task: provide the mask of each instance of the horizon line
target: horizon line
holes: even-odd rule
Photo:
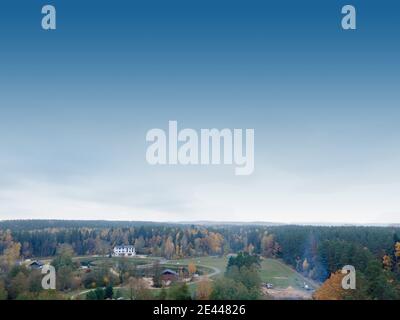
[[[400,225],[400,222],[330,222],[312,221],[314,222],[306,221],[289,222],[260,220],[256,221],[240,220],[226,220],[228,221],[211,220],[148,220],[105,219],[72,219],[50,218],[35,218],[33,219],[25,218],[19,219],[0,219],[0,223],[4,222],[31,221],[48,221],[71,222],[75,221],[96,222],[119,222],[142,223],[174,224],[199,224],[197,225],[206,224],[212,224],[216,225],[233,224],[261,225],[265,224],[276,225],[292,225],[315,226],[393,226]]]

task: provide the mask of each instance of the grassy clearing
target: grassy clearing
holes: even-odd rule
[[[99,266],[103,265],[111,267],[112,266],[119,262],[123,261],[126,263],[136,265],[143,265],[151,263],[155,261],[155,259],[151,258],[144,258],[132,257],[128,258],[118,257],[88,257],[84,258],[81,258],[75,259],[81,263],[85,264],[89,263],[93,266]]]
[[[304,282],[312,287],[314,285],[311,283],[301,275],[291,268],[279,260],[275,259],[263,259],[261,263],[260,275],[262,282],[271,283],[278,288],[285,288],[289,287],[298,288],[304,288]],[[186,265],[189,263],[193,263],[196,265],[200,265],[212,267],[219,269],[220,273],[213,277],[222,277],[225,271],[228,261],[228,257],[200,257],[196,258],[174,260],[167,262],[170,264],[174,264],[178,263],[181,265]]]
[[[168,261],[168,264],[179,265],[187,265],[190,263],[194,263],[195,265],[209,267],[218,269],[221,272],[214,277],[218,277],[223,275],[226,269],[228,259],[226,256],[224,257],[209,256],[207,257],[199,257],[186,259],[172,260]]]
[[[280,288],[286,288],[290,286],[294,288],[303,288],[305,281],[308,285],[312,285],[307,280],[294,270],[282,262],[278,260],[274,259],[263,259],[261,264],[261,268],[260,275],[263,282],[272,283],[275,287]]]

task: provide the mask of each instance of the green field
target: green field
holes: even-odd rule
[[[316,286],[313,283],[306,279],[294,270],[279,260],[275,259],[263,259],[261,263],[260,276],[262,281],[266,283],[271,283],[278,288],[286,288],[290,286],[294,288],[304,288],[304,282],[312,287]],[[174,264],[178,263],[181,265],[186,265],[191,262],[195,264],[217,268],[221,272],[214,276],[215,277],[223,276],[227,266],[228,258],[226,257],[201,257],[197,258],[176,260],[172,260],[167,263]]]
[[[312,283],[311,283],[294,270],[282,262],[276,259],[263,259],[261,265],[261,269],[260,274],[262,281],[268,283],[272,283],[275,287],[280,288],[286,288],[290,286],[296,288],[304,288],[304,282],[310,286],[313,287]]]
[[[173,260],[168,261],[168,264],[179,265],[188,265],[189,263],[193,263],[196,265],[214,268],[218,270],[220,272],[216,274],[215,273],[215,277],[222,276],[224,273],[227,265],[228,259],[227,257],[208,256],[206,257],[201,257],[185,259]]]
[[[75,260],[80,262],[81,264],[85,264],[90,263],[92,267],[93,266],[98,266],[103,265],[111,267],[113,265],[114,265],[119,262],[123,261],[126,263],[134,265],[142,265],[151,263],[155,261],[155,259],[146,257],[147,258],[140,258],[132,257],[128,258],[114,257],[80,257],[75,259]]]

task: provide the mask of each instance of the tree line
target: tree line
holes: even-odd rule
[[[109,255],[114,245],[133,244],[139,253],[170,259],[210,255],[222,255],[241,252],[250,256],[256,256],[281,259],[305,276],[318,281],[339,284],[340,275],[338,271],[345,265],[350,264],[356,268],[362,295],[357,296],[372,299],[399,298],[400,268],[400,227],[318,226],[281,225],[277,226],[253,225],[209,225],[169,224],[138,222],[30,220],[32,221],[0,222],[0,272],[9,272],[13,263],[19,259],[39,257],[54,257],[53,261],[57,264],[57,259],[61,259],[60,249],[65,245],[69,246],[74,255]],[[241,292],[248,297],[256,297],[255,292],[247,292],[246,279],[253,279],[256,262],[251,269],[229,266],[224,278],[225,284],[229,283],[236,288],[229,291]],[[83,278],[85,288],[95,281],[96,272]],[[338,297],[355,298],[356,296],[346,295],[338,288]],[[98,279],[111,279],[116,276],[99,274]],[[240,282],[240,275],[250,273],[241,285],[237,287]],[[70,266],[64,262],[60,264],[66,271]],[[75,287],[72,281],[65,287]],[[316,297],[324,297],[323,290]],[[321,288],[332,288],[332,284]],[[117,283],[128,279],[118,279]],[[208,285],[202,285],[207,289]]]

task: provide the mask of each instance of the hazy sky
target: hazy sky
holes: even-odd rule
[[[291,222],[400,222],[400,26],[398,1],[324,1],[186,0],[106,1],[48,0],[57,8],[57,31],[44,32],[41,28],[41,1],[3,0],[0,8],[0,219],[35,218],[159,220],[253,220]],[[151,166],[146,163],[146,132],[153,128],[167,129],[168,120],[177,120],[179,128],[255,128],[255,172],[250,176],[235,176],[233,166]],[[340,28],[341,7],[349,2],[357,7],[357,31],[344,31]]]

